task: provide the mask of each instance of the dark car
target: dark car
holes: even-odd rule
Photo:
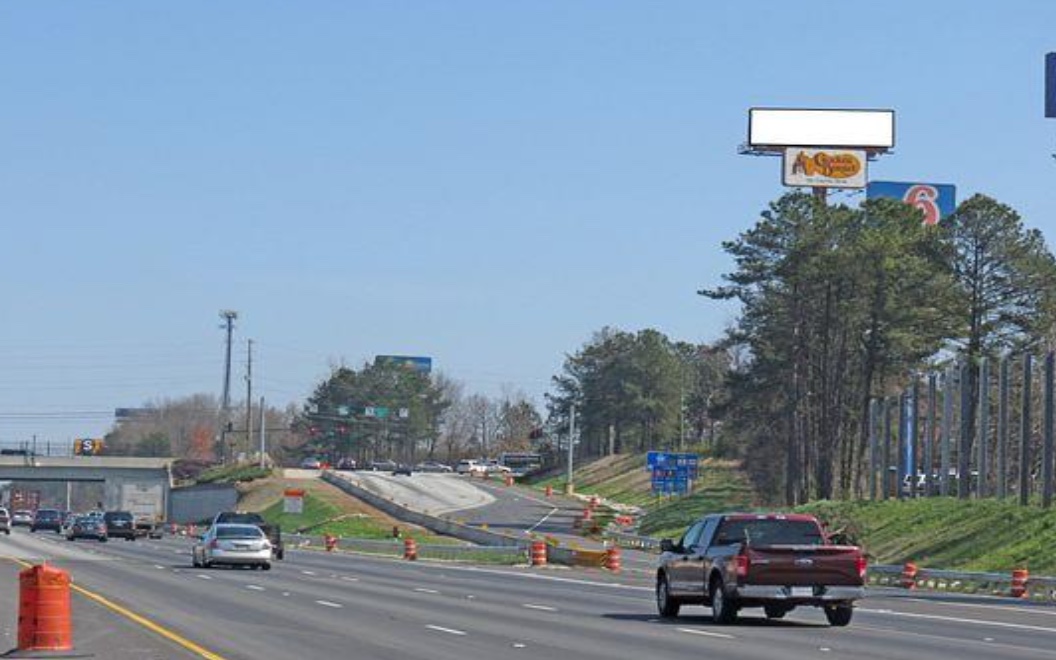
[[[369,464],[369,469],[373,471],[394,471],[398,466],[394,461],[386,459],[374,460]]]
[[[106,542],[108,539],[107,529],[103,520],[97,517],[83,516],[75,516],[67,523],[66,530],[66,540],[73,541],[80,538],[87,538],[94,539],[100,542]]]
[[[116,538],[124,538],[129,541],[135,541],[136,536],[134,518],[130,512],[122,511],[107,511],[103,516],[103,522],[108,536]]]
[[[11,523],[10,516],[6,508],[0,507],[0,531],[8,535],[11,533]]]
[[[60,533],[62,524],[62,517],[61,512],[55,509],[38,509],[34,516],[33,521],[30,526],[30,531],[35,532],[39,530],[49,530]]]
[[[413,471],[411,466],[407,464],[401,464],[393,469],[392,474],[395,475],[400,475],[411,476]]]

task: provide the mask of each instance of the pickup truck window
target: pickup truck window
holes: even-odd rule
[[[726,520],[721,526],[712,545],[718,546],[746,542],[755,545],[819,545],[825,543],[819,527],[811,521],[778,519],[769,518],[767,519],[740,519]]]
[[[697,544],[699,538],[704,525],[704,521],[700,521],[693,525],[683,536],[678,545],[683,549],[687,550]]]

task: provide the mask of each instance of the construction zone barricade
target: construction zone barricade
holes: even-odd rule
[[[413,561],[418,559],[418,549],[416,540],[412,538],[408,538],[404,540],[404,560]]]
[[[605,568],[608,556],[608,551],[604,549],[598,550],[592,550],[575,548],[571,551],[571,564],[574,566],[597,568]]]
[[[552,485],[547,485],[544,490],[546,498],[551,498],[553,495],[553,489]]]
[[[324,535],[324,547],[327,552],[332,552],[336,549],[338,540],[337,537],[329,534]]]
[[[622,567],[622,554],[621,549],[617,546],[613,545],[606,550],[605,568],[616,573],[620,572]]]
[[[916,588],[916,581],[918,573],[918,566],[913,562],[906,562],[903,567],[900,584],[902,588],[911,590]]]
[[[547,542],[540,540],[536,540],[531,543],[530,548],[530,562],[532,566],[547,566]]]
[[[70,586],[69,574],[65,571],[49,566],[45,563],[25,569],[19,573],[20,590],[17,650],[22,651],[68,651],[73,649]]]
[[[1010,591],[1010,595],[1014,598],[1025,598],[1028,593],[1029,570],[1024,569],[1016,569],[1012,571],[1012,575]]]

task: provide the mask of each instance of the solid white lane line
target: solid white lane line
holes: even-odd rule
[[[718,638],[725,639],[736,639],[733,635],[726,634],[694,629],[684,628],[678,628],[677,630],[681,632],[695,635]]]
[[[426,625],[426,628],[429,629],[454,635],[463,636],[467,635],[467,633],[463,631],[458,630],[434,625]]]
[[[344,575],[341,579],[345,581],[354,582],[358,582],[360,578],[345,576]]]
[[[415,588],[414,590],[415,592],[431,594],[439,594],[440,592],[436,590],[432,589],[424,588]]]
[[[300,572],[305,575],[314,576],[316,575],[316,573],[312,571],[304,570]]]
[[[165,570],[166,568],[165,566],[159,565],[154,565],[155,568],[159,570]]]
[[[246,588],[252,590],[257,591],[261,591],[261,592],[265,591],[265,588],[258,585],[252,584],[248,585],[246,585]]]
[[[558,610],[553,607],[543,605],[529,604],[523,604],[522,607],[535,610],[552,612],[556,612]]]
[[[972,624],[986,626],[1043,632],[1056,634],[1056,628],[1049,627],[974,619],[916,613],[900,612],[884,609],[855,608],[858,612],[910,618]]]
[[[315,602],[320,605],[333,608],[343,608],[343,605],[336,603],[328,601],[322,600],[316,600]]]
[[[199,578],[200,579],[207,580],[211,580],[212,578],[211,576],[199,574],[195,576]]]

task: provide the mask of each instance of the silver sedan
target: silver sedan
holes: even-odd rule
[[[209,568],[215,565],[248,566],[270,571],[271,565],[272,546],[260,528],[254,525],[236,524],[215,524],[195,544],[192,549],[192,562],[195,567]]]

